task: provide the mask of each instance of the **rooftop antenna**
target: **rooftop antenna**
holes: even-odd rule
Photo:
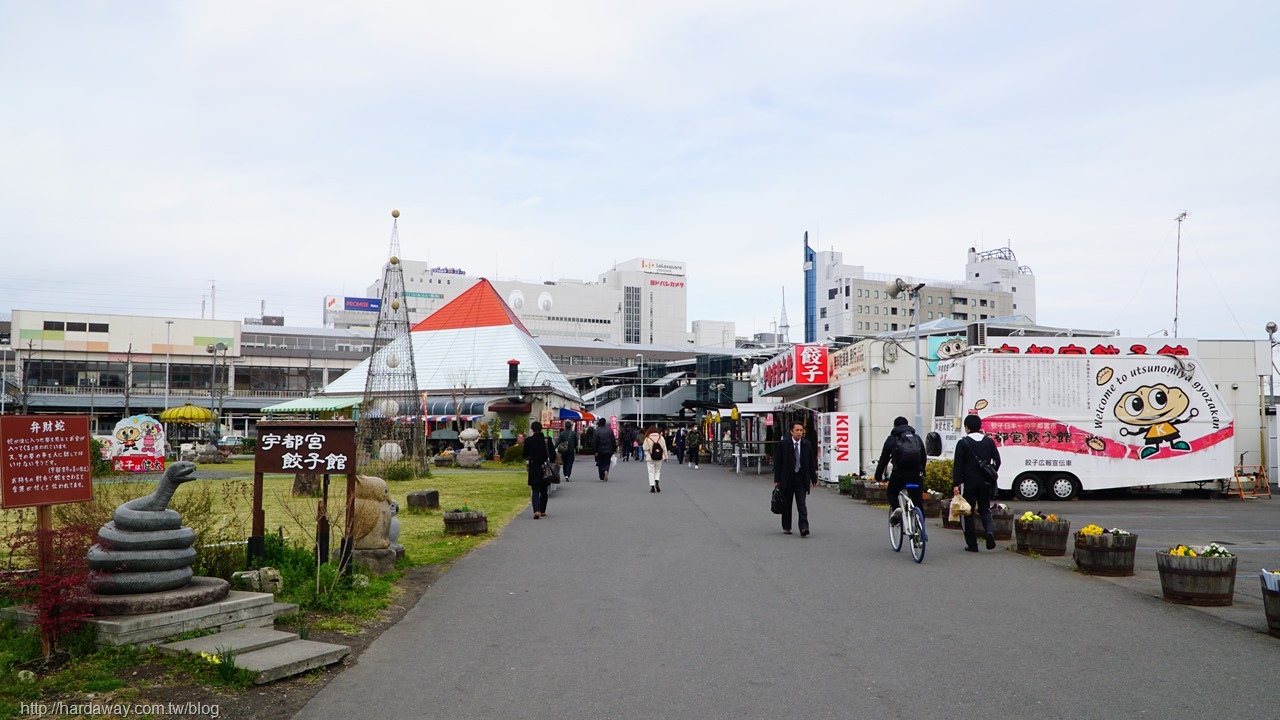
[[[786,313],[785,304],[785,285],[782,288],[782,306],[780,323],[778,327],[778,331],[779,337],[775,337],[775,343],[784,344],[788,342],[789,330],[789,326]]]
[[[1178,325],[1180,286],[1180,234],[1182,221],[1187,217],[1188,212],[1184,211],[1174,219],[1177,223],[1176,267],[1175,268],[1175,313],[1173,321],[1173,336],[1178,338]]]
[[[210,304],[210,320],[216,319],[216,280],[211,279]]]

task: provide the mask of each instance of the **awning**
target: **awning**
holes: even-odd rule
[[[210,422],[213,418],[213,412],[209,409],[188,402],[181,406],[166,409],[161,414],[159,420],[164,423],[177,423],[200,424]]]
[[[429,415],[424,419],[428,422],[444,422],[456,420],[467,422],[475,421],[483,417],[483,415]]]
[[[740,415],[759,415],[779,411],[784,409],[783,404],[763,403],[738,403],[736,406]]]
[[[688,373],[683,371],[675,372],[669,373],[650,383],[650,386],[664,386],[675,380],[688,375]]]
[[[579,420],[594,421],[596,418],[592,413],[584,411],[565,408],[560,408],[558,417],[562,420]]]
[[[780,410],[787,409],[797,406],[800,402],[823,394],[838,389],[838,386],[833,385],[816,392],[793,400],[789,400],[779,404],[776,408]]]
[[[262,408],[262,412],[273,413],[279,413],[330,412],[353,407],[359,404],[364,399],[360,396],[335,396],[333,397],[317,397],[299,398],[275,405]]]
[[[456,402],[451,398],[445,397],[433,398],[428,395],[425,415],[479,415],[485,413],[485,405],[489,402],[496,399],[496,396],[491,396],[467,398],[463,403]]]

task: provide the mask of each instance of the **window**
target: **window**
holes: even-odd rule
[[[856,291],[856,297],[863,297],[863,289],[859,287]]]
[[[826,318],[827,316],[827,309],[826,307],[822,307],[821,309],[820,307],[820,318]]]
[[[934,315],[933,311],[928,311],[928,319],[930,320],[934,319]]]
[[[875,325],[875,330],[880,330],[880,323],[876,322]]]
[[[892,323],[891,329],[895,331],[898,330],[898,324],[896,323]]]
[[[879,306],[875,306],[874,309],[874,314],[878,315],[879,313],[880,315],[880,310]]]
[[[828,324],[824,324],[824,328],[823,326],[824,331],[829,331],[829,329],[830,329]]]
[[[891,315],[897,315],[898,313],[898,309],[897,307],[893,307],[889,309]]]
[[[834,299],[839,292],[839,288],[831,288],[828,292],[828,300]]]
[[[989,306],[988,305],[988,300],[986,299],[981,299],[980,302],[980,306],[985,307]]]
[[[927,304],[933,304],[933,296],[927,296]]]
[[[849,310],[849,306],[850,307],[848,303],[845,303],[844,306],[844,310]]]
[[[848,285],[846,285],[844,289],[844,294],[846,297],[850,296],[850,289]]]
[[[109,324],[105,323],[88,323],[88,331],[92,333],[109,333]]]
[[[975,271],[974,276],[975,278],[980,277],[980,273],[976,272]]]
[[[65,329],[69,332],[85,332],[87,329],[87,324],[83,322],[68,322]]]
[[[43,330],[50,331],[61,331],[65,330],[65,323],[58,321],[44,321],[43,326]]]
[[[1017,288],[1016,287],[1012,287],[1011,290],[1013,292],[1017,292]]]
[[[874,293],[874,297],[875,299],[879,299],[880,295],[880,291],[875,289]]]

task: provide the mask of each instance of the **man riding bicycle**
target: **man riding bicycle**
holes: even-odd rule
[[[905,417],[898,416],[894,421],[894,427],[884,444],[874,475],[876,481],[881,483],[887,465],[892,461],[892,469],[888,480],[887,495],[891,510],[890,523],[896,525],[901,522],[902,511],[899,505],[899,494],[904,488],[917,507],[924,507],[922,492],[926,455],[924,443]],[[913,488],[907,488],[907,484],[913,484]]]

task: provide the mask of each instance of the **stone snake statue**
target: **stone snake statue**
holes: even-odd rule
[[[167,507],[179,484],[192,480],[196,466],[189,462],[177,462],[168,467],[154,492],[147,496],[123,503],[114,511],[113,518],[98,531],[99,542],[91,547],[88,554],[88,564],[95,572],[90,578],[90,587],[99,594],[131,594],[157,592],[181,588],[189,582],[193,574],[190,566],[197,555],[194,548],[195,532],[191,528],[182,526],[180,513]]]

